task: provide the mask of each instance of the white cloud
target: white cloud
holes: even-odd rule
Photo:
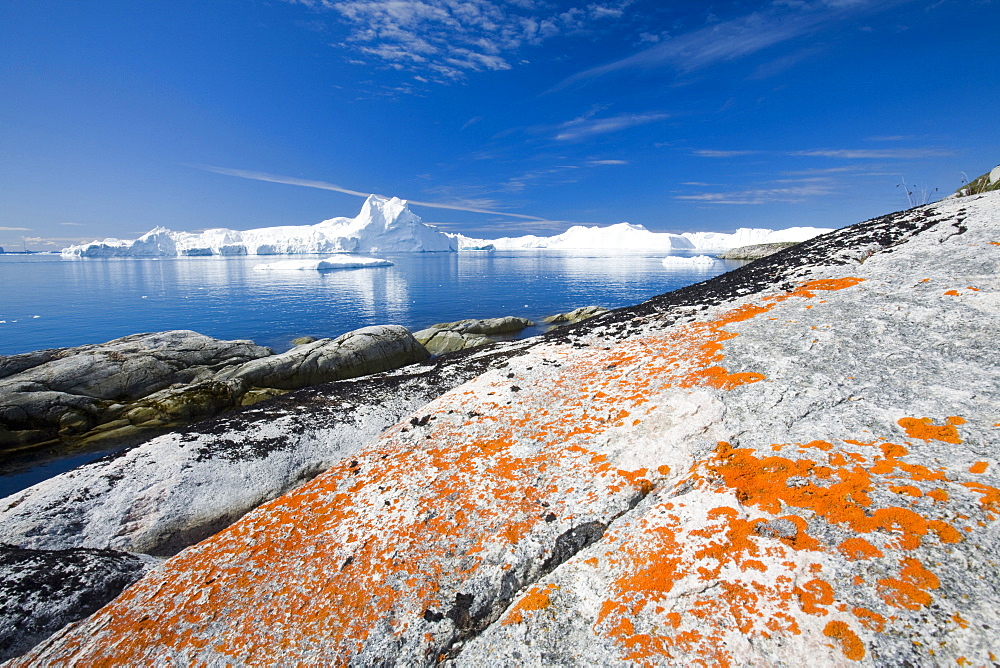
[[[595,118],[588,114],[572,120],[562,125],[554,139],[561,141],[576,141],[597,135],[620,131],[632,127],[659,121],[669,118],[669,113],[654,113],[626,114],[601,118]]]
[[[461,79],[470,71],[511,69],[511,61],[523,47],[539,44],[546,39],[569,30],[578,30],[590,24],[619,18],[634,0],[595,3],[566,10],[555,10],[550,3],[531,0],[286,0],[338,18],[348,27],[348,34],[341,45],[364,57],[363,61],[395,69],[420,73],[425,79],[443,82]]]
[[[621,165],[625,165],[629,164],[628,161],[616,159],[606,159],[602,160],[591,160],[586,164],[593,166],[604,166]]]
[[[346,188],[322,181],[302,179],[277,175],[261,172],[200,165],[188,165],[195,168],[215,173],[247,179],[333,191],[367,198],[371,194]],[[533,216],[486,209],[461,203],[443,202],[430,202],[418,201],[404,198],[412,205],[451,210],[498,215],[537,221],[545,219]]]
[[[726,158],[753,155],[761,153],[760,151],[750,150],[721,150],[700,149],[692,151],[692,154],[699,157],[720,158]]]
[[[839,2],[835,0],[805,0],[793,3],[776,1],[755,12],[726,21],[719,22],[685,33],[659,41],[654,45],[628,57],[580,72],[568,78],[553,88],[552,92],[621,71],[670,67],[682,73],[692,72],[721,62],[735,60],[802,36],[813,33],[829,25],[855,18],[858,14],[875,11],[910,1],[908,0],[855,0]]]
[[[800,202],[816,196],[826,195],[832,192],[832,186],[819,183],[792,187],[750,189],[682,195],[677,195],[674,199],[703,202],[710,204],[743,205],[756,205],[777,202]]]
[[[0,231],[28,231],[32,228],[20,227],[6,227],[0,226]]]
[[[812,157],[823,157],[845,159],[916,159],[953,156],[954,152],[949,150],[928,148],[918,148],[916,149],[887,149],[883,150],[855,149],[826,149],[791,152],[790,155]]]

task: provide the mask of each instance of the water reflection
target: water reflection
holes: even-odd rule
[[[666,268],[661,263],[662,253],[622,253],[547,251],[495,252],[487,253],[439,253],[379,254],[395,263],[391,266],[329,271],[257,272],[252,268],[263,260],[255,257],[217,257],[63,260],[54,256],[0,256],[0,322],[0,354],[101,342],[136,332],[187,328],[220,338],[251,340],[284,350],[297,335],[334,336],[365,325],[395,323],[415,330],[437,322],[515,314],[533,319],[589,304],[620,308],[723,272],[740,263],[720,262],[711,269],[696,265]]]

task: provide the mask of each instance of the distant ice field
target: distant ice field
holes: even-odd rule
[[[394,265],[347,271],[254,271],[260,257],[194,257],[95,259],[65,259],[58,256],[0,255],[0,355],[102,342],[133,333],[187,328],[222,339],[249,339],[280,351],[289,348],[291,339],[302,336],[331,337],[372,324],[400,324],[414,331],[439,322],[510,315],[527,317],[538,322],[543,317],[593,303],[613,308],[638,303],[656,295],[707,279],[744,263],[720,260],[710,265],[691,263],[663,264],[664,252],[614,252],[538,250],[459,253],[378,253]],[[330,255],[294,255],[296,260],[320,260]],[[525,337],[541,332],[538,328],[528,328]],[[675,252],[679,258],[698,254]]]

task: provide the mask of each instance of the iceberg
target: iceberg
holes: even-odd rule
[[[242,231],[218,228],[196,233],[180,232],[158,227],[135,240],[108,239],[68,247],[62,250],[63,257],[150,257],[259,255],[388,252],[434,252],[459,250],[455,237],[423,223],[417,215],[411,212],[405,200],[370,195],[355,218],[332,218],[313,225],[269,227]]]
[[[318,260],[289,260],[272,263],[258,264],[254,266],[254,271],[322,271],[336,269],[347,269],[388,266],[393,266],[392,262],[383,259],[359,256],[343,255],[337,255]]]
[[[406,200],[370,195],[355,218],[337,217],[312,225],[267,227],[241,231],[222,228],[209,229],[201,232],[184,232],[158,227],[133,240],[111,238],[68,247],[61,251],[62,256],[72,258],[211,256],[396,252],[498,251],[548,249],[559,250],[642,251],[723,251],[742,246],[790,241],[803,241],[833,230],[828,228],[796,227],[780,230],[757,228],[741,228],[730,234],[713,232],[661,233],[650,231],[643,226],[624,222],[608,226],[574,226],[555,236],[528,236],[481,239],[445,232],[425,223],[410,210]]]
[[[548,237],[530,235],[518,237],[505,237],[492,240],[472,238],[456,234],[459,250],[471,250],[491,245],[497,250],[526,250],[543,249],[566,250],[616,250],[661,251],[687,250],[700,251],[723,251],[740,246],[791,241],[800,242],[831,231],[833,228],[795,227],[777,231],[764,228],[739,228],[732,234],[709,232],[684,233],[678,234],[653,232],[642,226],[624,222],[608,226],[574,226],[560,234]]]
[[[694,257],[678,256],[667,256],[662,259],[662,264],[668,268],[682,268],[709,269],[715,266],[719,261],[709,256],[704,255],[692,256]]]

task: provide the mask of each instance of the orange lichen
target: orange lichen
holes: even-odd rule
[[[988,463],[983,461],[975,463],[969,467],[969,472],[975,474],[980,474],[985,473],[988,467]]]
[[[845,622],[835,620],[828,623],[825,627],[823,632],[826,636],[837,640],[845,657],[854,661],[860,661],[865,658],[866,652],[864,645],[858,637]]]
[[[882,551],[877,548],[863,538],[855,537],[844,540],[838,547],[841,553],[848,559],[852,561],[870,559],[884,556]]]
[[[532,587],[515,605],[502,621],[503,625],[517,624],[523,622],[525,612],[537,611],[547,608],[550,604],[550,591],[558,588],[553,583],[544,588],[539,586]]]
[[[854,607],[851,612],[858,620],[861,625],[872,631],[881,633],[885,629],[886,619],[882,615],[862,607]]]
[[[926,496],[931,498],[938,502],[942,503],[947,502],[950,498],[948,494],[944,489],[936,488],[926,492]]]
[[[930,605],[932,598],[927,590],[939,588],[939,580],[933,573],[924,568],[918,560],[911,558],[902,559],[902,567],[899,578],[884,578],[878,580],[883,600],[889,605],[903,609],[914,610]]]
[[[933,420],[927,417],[921,418],[903,417],[897,423],[902,427],[908,437],[923,440],[935,440],[959,445],[962,441],[955,427],[956,424],[963,424],[959,422],[952,422],[953,418],[948,419],[949,424],[937,426],[933,424]]]
[[[956,290],[955,289],[951,289],[946,291],[943,293],[945,296],[959,296],[960,293]]]
[[[803,612],[813,615],[824,616],[829,613],[823,606],[828,606],[834,603],[834,592],[832,587],[825,581],[818,579],[814,579],[804,584],[801,588],[798,588],[794,590],[799,599]]]
[[[809,281],[788,292],[724,312],[713,320],[694,322],[616,344],[555,353],[563,366],[545,382],[519,391],[517,406],[504,406],[509,381],[479,378],[476,391],[462,388],[422,409],[436,417],[418,431],[389,430],[380,441],[285,496],[262,507],[210,539],[181,553],[59,641],[78,664],[147,663],[160,651],[183,657],[209,646],[233,663],[253,663],[280,655],[295,663],[294,649],[323,639],[316,662],[350,664],[383,622],[410,639],[408,647],[426,657],[438,657],[448,634],[425,634],[424,611],[446,610],[468,579],[499,566],[482,563],[486,554],[502,554],[522,568],[534,545],[551,543],[556,528],[543,517],[610,520],[571,495],[604,494],[617,509],[651,489],[645,471],[620,471],[601,448],[605,435],[651,410],[650,398],[667,388],[731,389],[764,379],[758,372],[725,368],[723,346],[736,335],[724,327],[767,313],[783,302],[858,285],[861,278]],[[915,489],[945,474],[905,461],[906,448],[888,443],[873,460],[833,442],[815,441],[800,448],[819,459],[759,457],[751,450],[723,445],[684,482],[721,494],[712,510],[661,504],[639,521],[640,531],[614,542],[601,561],[614,576],[593,629],[617,642],[626,660],[641,662],[688,652],[693,663],[725,665],[733,660],[723,629],[764,638],[808,632],[801,613],[831,616],[844,609],[835,568],[819,578],[816,554],[833,549],[809,532],[814,522],[827,522],[869,537],[888,553],[951,534],[908,508],[876,508],[888,484],[881,476],[907,479]],[[535,586],[502,618],[520,622],[551,605],[552,589]],[[895,581],[926,594],[932,576],[905,562],[898,578],[882,587],[896,592]],[[849,626],[826,626],[848,659],[865,650]],[[686,596],[678,605],[675,594],[681,582]],[[680,512],[704,514],[681,521]]]

